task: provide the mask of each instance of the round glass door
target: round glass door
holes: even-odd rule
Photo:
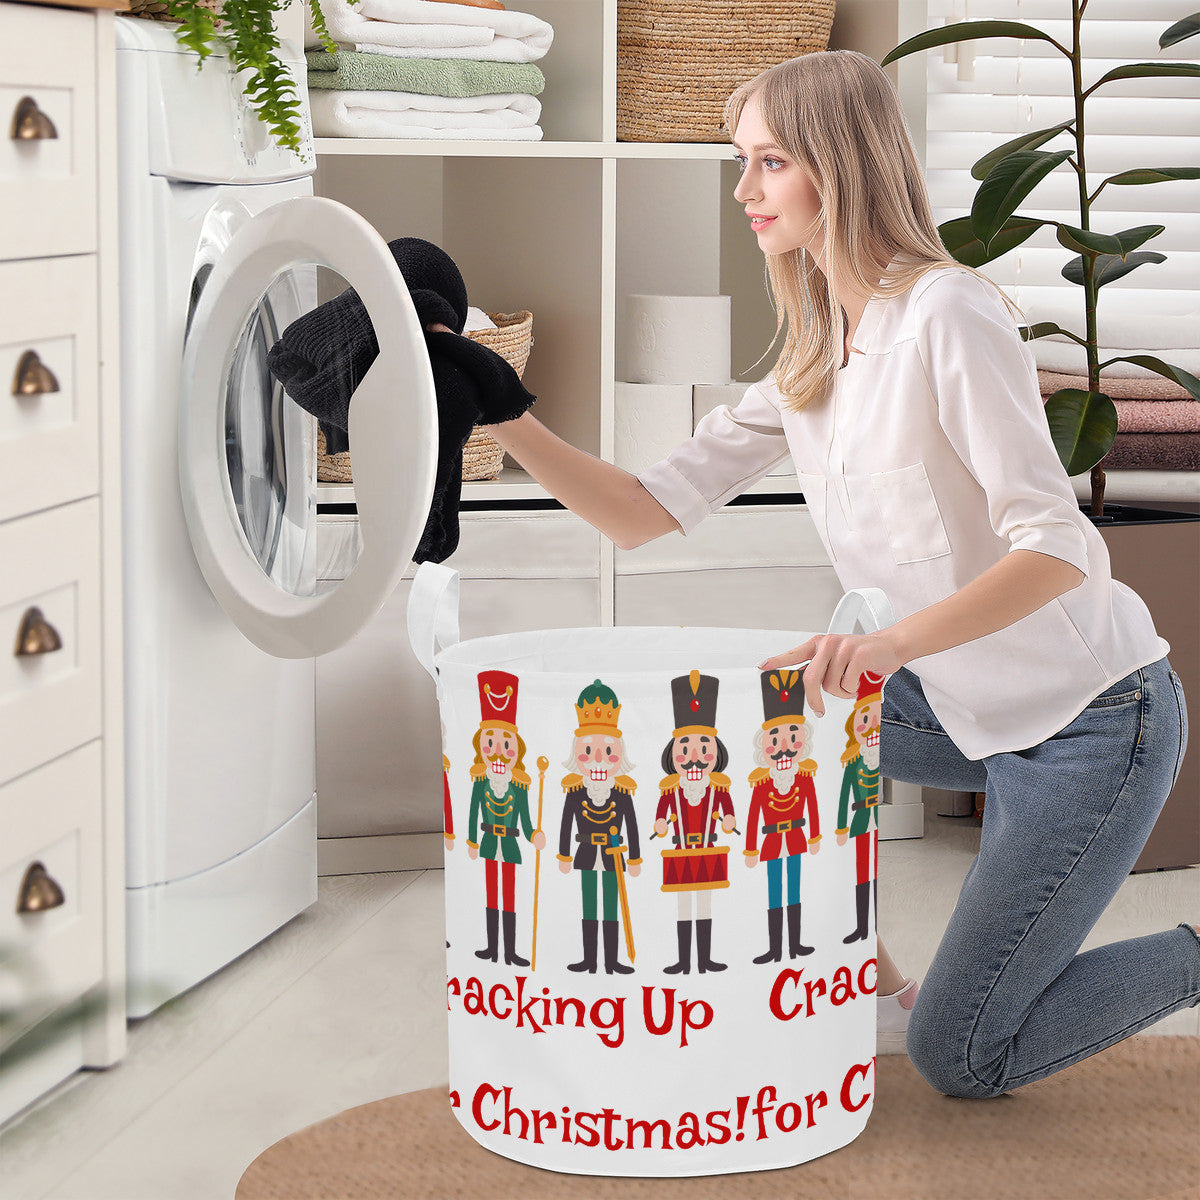
[[[410,561],[424,526],[432,493],[437,441],[436,400],[424,336],[403,279],[384,241],[360,216],[333,201],[304,197],[283,202],[244,222],[207,270],[197,270],[184,357],[180,428],[180,475],[185,515],[200,569],[223,610],[252,642],[278,657],[307,657],[337,648],[369,621],[389,595]],[[342,583],[318,587],[315,491],[317,422],[288,395],[281,378],[312,406],[348,414],[358,523]],[[339,427],[321,424],[331,441],[345,436]]]

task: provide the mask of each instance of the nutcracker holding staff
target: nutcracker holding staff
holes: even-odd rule
[[[847,944],[867,938],[868,929],[868,909],[873,885],[877,912],[878,824],[880,742],[883,675],[865,671],[860,677],[855,706],[846,723],[847,747],[841,758],[844,772],[839,801],[838,822],[836,833],[838,845],[843,847],[849,837],[855,839],[856,855],[856,929],[842,941]]]
[[[723,774],[729,754],[717,735],[715,720],[718,680],[695,671],[671,681],[675,727],[661,759],[666,776],[661,782],[655,826],[656,836],[671,835],[674,848],[663,851],[664,891],[678,894],[678,962],[664,969],[666,973],[689,973],[693,920],[695,925],[698,971],[724,971],[726,964],[711,959],[711,891],[728,886],[728,846],[716,845],[718,825],[726,834],[735,830],[735,816],[729,792],[729,778]]]
[[[636,782],[621,771],[628,766],[623,738],[618,727],[620,705],[614,692],[598,679],[581,691],[576,704],[577,727],[570,758],[564,764],[571,772],[561,781],[565,793],[558,857],[560,871],[567,875],[573,870],[579,871],[582,891],[582,921],[583,959],[567,966],[571,971],[595,973],[597,966],[598,923],[597,892],[602,893],[604,965],[606,973],[630,974],[634,968],[618,962],[618,900],[622,898],[622,870],[636,878],[640,872],[639,833],[633,803]],[[629,860],[612,851],[619,835],[628,839]],[[627,902],[621,905],[631,959],[632,940]],[[572,852],[572,836],[577,846]]]
[[[504,962],[509,965],[528,966],[529,962],[515,952],[515,867],[522,862],[518,839],[520,833],[539,850],[545,845],[545,834],[532,828],[529,810],[528,793],[530,779],[524,767],[525,744],[517,732],[516,720],[518,677],[503,671],[489,671],[478,674],[482,723],[473,740],[475,759],[470,773],[473,781],[469,819],[468,853],[473,860],[483,856],[486,866],[486,911],[488,946],[475,955],[496,963],[501,910],[503,904]]]
[[[754,740],[757,769],[748,776],[753,789],[744,854],[748,867],[754,867],[761,858],[768,866],[768,951],[752,960],[758,964],[782,960],[783,899],[783,873],[786,865],[789,959],[814,952],[801,942],[801,865],[804,852],[818,853],[820,841],[819,818],[814,780],[817,764],[809,755],[813,737],[805,719],[803,681],[800,671],[783,668],[761,673],[764,721]],[[761,851],[757,845],[760,828],[763,836]]]

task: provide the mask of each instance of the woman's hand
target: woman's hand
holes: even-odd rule
[[[866,635],[846,635],[836,634],[818,635],[791,650],[765,660],[757,666],[762,671],[807,663],[803,673],[805,694],[809,709],[819,716],[825,715],[821,691],[839,698],[856,698],[860,675],[868,670],[887,677],[899,669],[906,661],[893,644],[890,628]]]
[[[454,333],[453,330],[441,323],[431,323],[425,327],[427,332],[437,332]]]

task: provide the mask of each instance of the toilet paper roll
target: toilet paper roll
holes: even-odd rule
[[[702,418],[724,404],[734,409],[741,401],[750,385],[743,383],[721,385],[698,384],[693,387],[693,429],[698,425]],[[778,464],[767,472],[768,476],[786,476],[794,473],[794,464],[789,454]]]
[[[636,473],[661,459],[691,435],[692,389],[687,385],[635,384],[617,382],[614,388],[614,461],[617,466]]]
[[[629,382],[651,384],[730,383],[730,296],[669,296],[640,294],[627,297],[627,365]]]

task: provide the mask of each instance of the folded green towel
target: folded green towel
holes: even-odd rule
[[[502,93],[541,94],[546,79],[541,70],[532,63],[445,59],[405,58],[346,50],[331,52],[318,50],[306,53],[309,88],[347,91],[382,90],[461,98]]]

